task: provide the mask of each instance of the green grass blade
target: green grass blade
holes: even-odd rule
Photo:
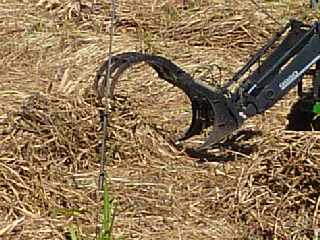
[[[73,224],[72,223],[69,227],[69,231],[71,236],[71,240],[78,240],[76,232],[76,226]]]
[[[105,183],[104,190],[104,198],[103,219],[103,230],[102,228],[104,239],[109,240],[110,238],[110,232],[111,232],[109,228],[110,228],[111,210],[110,198],[108,189],[108,185],[109,184]]]

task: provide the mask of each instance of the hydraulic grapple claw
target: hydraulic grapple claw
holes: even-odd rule
[[[111,85],[111,95],[112,97],[116,83],[123,72],[131,66],[143,62],[149,65],[158,73],[159,77],[179,88],[188,96],[192,104],[192,120],[190,126],[178,139],[179,142],[201,133],[206,128],[213,127],[213,131],[210,135],[208,139],[199,149],[203,150],[208,148],[219,141],[224,137],[231,133],[240,126],[241,120],[235,108],[222,92],[201,82],[195,80],[188,74],[170,61],[162,57],[153,55],[132,52],[117,55],[111,58],[111,67],[110,65],[112,82]],[[98,71],[97,77],[95,83],[95,88],[97,91],[99,98],[103,98],[104,89],[106,84],[106,74],[108,63],[108,59]]]
[[[214,88],[194,79],[188,74],[166,58],[158,56],[133,52],[120,54],[112,57],[110,69],[112,82],[110,95],[112,96],[115,86],[122,73],[132,65],[143,62],[149,65],[158,73],[159,77],[179,88],[187,95],[192,104],[192,120],[189,128],[177,140],[182,141],[199,134],[205,129],[211,127],[208,139],[196,150],[201,151],[207,149],[233,132],[241,126],[244,120],[264,112],[276,103],[294,87],[298,85],[298,97],[308,100],[304,112],[319,115],[320,89],[320,22],[316,22],[312,25],[308,25],[296,20],[292,20],[278,32],[263,46],[248,61],[221,89]],[[98,71],[95,86],[99,99],[103,98],[108,68],[108,59]],[[312,89],[304,93],[303,82],[304,75],[312,75]],[[290,114],[294,122],[298,120],[307,121],[304,117],[297,118]]]

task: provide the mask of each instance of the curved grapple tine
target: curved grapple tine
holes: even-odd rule
[[[200,134],[202,130],[210,126],[213,126],[213,130],[208,139],[204,144],[200,146],[199,150],[203,150],[208,148],[213,144],[217,142],[237,128],[239,127],[240,119],[233,105],[229,103],[223,93],[213,88],[193,79],[191,76],[169,60],[160,56],[133,52],[114,55],[111,60],[110,75],[112,79],[111,88],[111,94],[112,96],[116,84],[122,73],[131,66],[143,62],[149,65],[157,72],[159,77],[179,88],[188,96],[192,104],[192,120],[189,127],[179,138],[180,141],[185,140],[195,135]],[[106,74],[108,67],[108,59],[98,70],[95,84],[95,88],[99,98],[103,98],[103,94],[106,83]],[[99,83],[104,76],[101,83]]]
[[[177,141],[183,141],[195,135],[200,134],[203,129],[205,125],[205,123],[200,117],[201,115],[199,107],[196,102],[196,100],[195,100],[191,102],[192,106],[192,118],[191,123],[189,127],[182,135],[178,137]]]
[[[111,88],[110,97],[113,97],[114,88],[117,80],[124,71],[128,68],[136,63],[141,62],[141,56],[132,55],[131,53],[123,53],[112,57],[110,63],[111,61],[110,70],[110,75],[112,80],[111,84]],[[102,99],[104,96],[105,86],[106,88],[107,75],[109,60],[108,58],[104,63],[98,70],[96,76],[96,78],[94,84],[94,88],[97,92],[98,98]]]

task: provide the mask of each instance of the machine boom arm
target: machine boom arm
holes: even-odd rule
[[[319,88],[320,44],[320,23],[316,22],[313,26],[307,25],[292,19],[286,26],[277,33],[249,60],[247,64],[236,73],[232,79],[221,88],[215,88],[192,78],[189,74],[167,59],[156,55],[133,52],[118,54],[111,59],[112,92],[121,74],[132,65],[143,62],[149,65],[158,73],[159,77],[179,88],[188,96],[192,104],[192,119],[190,127],[182,134],[178,140],[185,140],[201,132],[208,127],[213,127],[209,137],[197,150],[203,150],[207,149],[239,128],[245,120],[257,114],[262,113],[272,106],[291,90],[295,86],[299,86],[299,91],[301,95],[301,83],[305,74],[310,74],[314,76],[315,99],[319,98]],[[98,71],[95,84],[100,100],[106,84],[106,74],[108,63],[108,59]],[[228,90],[234,83],[239,83],[233,91]],[[316,64],[316,70],[310,69]]]

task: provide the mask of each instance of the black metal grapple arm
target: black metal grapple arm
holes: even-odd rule
[[[301,81],[304,75],[320,58],[320,42],[319,25],[318,23],[307,31],[299,28],[292,30],[279,46],[266,60],[262,66],[261,74],[259,69],[249,76],[240,89],[242,88],[242,102],[238,102],[237,104],[242,106],[244,114],[248,117],[265,111],[272,106]],[[241,92],[237,92],[238,96]]]
[[[160,78],[181,89],[188,97],[192,104],[192,118],[190,126],[176,141],[185,140],[195,135],[199,134],[208,127],[213,127],[212,132],[209,137],[197,150],[202,150],[207,148],[238,128],[243,120],[239,117],[234,105],[232,105],[226,96],[220,90],[194,79],[179,67],[169,60],[163,57],[154,55],[134,52],[127,53],[119,54],[112,57],[110,69],[112,78],[111,89],[111,96],[113,96],[113,91],[117,82],[121,76],[127,69],[136,64],[143,63],[147,64],[155,70]],[[98,98],[101,100],[106,86],[106,75],[108,60],[98,70],[94,87],[97,91]]]
[[[257,105],[258,112],[262,112],[273,105],[275,103],[286,94],[294,87],[298,84],[299,80],[301,80],[306,71],[314,64],[320,59],[320,40],[319,35],[315,35],[310,41],[282,71],[262,90],[256,97]]]

